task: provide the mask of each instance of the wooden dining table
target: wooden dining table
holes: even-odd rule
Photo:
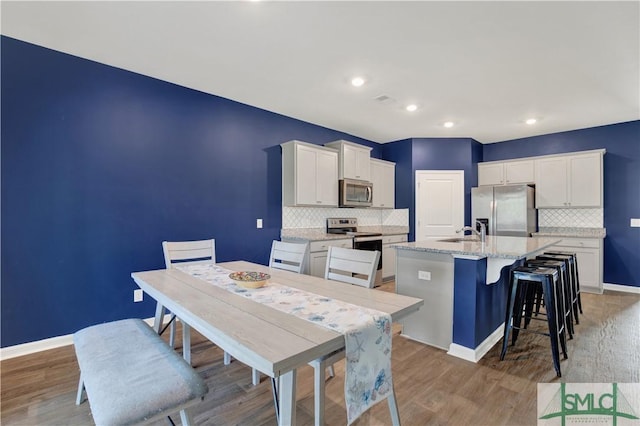
[[[131,273],[132,278],[140,288],[165,307],[177,315],[187,327],[191,327],[239,361],[269,376],[278,380],[279,404],[279,425],[291,425],[296,423],[296,368],[345,348],[345,339],[342,334],[311,322],[272,308],[216,286],[175,268]],[[307,275],[298,274],[244,261],[234,261],[215,264],[220,267],[233,271],[258,271],[270,274],[273,282],[286,286],[340,301],[386,313],[395,321],[417,311],[424,302],[420,299],[351,285]],[[189,339],[185,338],[184,354],[186,359],[190,359]]]

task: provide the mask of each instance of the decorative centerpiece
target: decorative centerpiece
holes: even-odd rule
[[[246,288],[251,288],[253,289],[263,287],[268,279],[270,279],[270,275],[266,273],[251,271],[241,271],[229,274],[229,278],[230,278],[239,286]]]

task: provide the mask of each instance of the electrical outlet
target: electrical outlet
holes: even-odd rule
[[[134,290],[134,297],[133,295],[134,302],[139,302],[143,301],[143,294],[144,294],[142,289],[138,289]]]
[[[630,222],[630,226],[633,227],[640,227],[640,218],[631,218]]]
[[[420,271],[422,270],[418,271],[418,279],[423,280],[431,280],[431,272],[427,271]]]
[[[256,221],[256,225],[257,229],[262,229],[263,227],[263,220],[261,219],[257,219]]]

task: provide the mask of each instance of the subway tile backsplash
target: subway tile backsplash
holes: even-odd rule
[[[538,209],[538,227],[568,227],[591,228],[603,228],[603,208],[588,208],[586,209]]]
[[[324,228],[326,225],[326,219],[332,217],[354,217],[358,219],[358,225],[363,226],[374,226],[378,225],[391,226],[409,226],[409,220],[408,209],[381,209],[353,208],[349,209],[341,208],[288,207],[283,206],[282,217],[282,228]]]

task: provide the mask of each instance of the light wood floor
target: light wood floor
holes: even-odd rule
[[[430,425],[536,425],[537,382],[640,382],[640,295],[606,291],[604,295],[583,294],[584,315],[576,329],[576,337],[568,343],[569,359],[561,362],[563,377],[557,380],[553,369],[547,337],[522,333],[515,347],[510,347],[505,361],[500,362],[498,344],[477,364],[449,356],[443,351],[397,336],[393,339],[393,375],[402,423],[407,426]],[[69,346],[1,362],[1,424],[6,425],[92,425],[89,404],[75,405],[75,396],[79,375],[73,348]],[[194,331],[193,336],[193,365],[205,377],[210,389],[204,401],[192,410],[196,424],[209,425],[274,425],[275,421],[269,381],[265,377],[257,387],[251,386],[251,370],[237,361],[224,367],[221,351]],[[336,365],[337,376],[327,382],[326,420],[328,425],[346,425],[346,415],[343,398],[344,370],[342,361]],[[313,369],[305,366],[298,373],[298,395],[297,412],[300,425],[313,425]],[[390,425],[387,403],[383,401],[356,421],[356,425]],[[394,291],[392,283],[384,285],[383,290]],[[174,422],[179,423],[179,416],[173,416]]]

